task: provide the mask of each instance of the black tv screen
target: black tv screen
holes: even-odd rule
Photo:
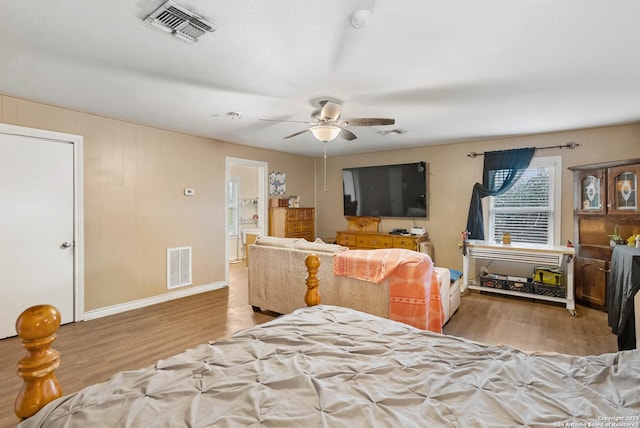
[[[343,168],[343,184],[344,216],[405,217],[427,217],[427,184],[426,180],[427,172],[427,166],[425,162],[418,162],[414,163],[348,168]]]

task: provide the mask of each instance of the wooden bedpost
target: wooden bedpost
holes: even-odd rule
[[[14,409],[17,416],[22,419],[32,416],[46,404],[62,395],[61,387],[55,375],[54,371],[60,364],[59,352],[51,349],[51,343],[57,338],[56,333],[61,323],[61,315],[58,309],[50,305],[40,305],[27,308],[16,320],[16,331],[23,340],[22,346],[27,350],[27,355],[18,362],[18,375],[23,378],[24,383],[16,399]]]
[[[307,290],[305,294],[305,303],[309,306],[319,305],[321,300],[319,290],[318,291],[319,281],[317,275],[320,264],[320,259],[316,254],[312,253],[305,257],[305,265],[307,268],[308,275],[306,280]]]

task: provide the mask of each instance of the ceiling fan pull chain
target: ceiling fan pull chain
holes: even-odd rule
[[[326,179],[327,174],[326,163],[327,156],[326,153],[326,148],[327,144],[325,141],[324,146],[324,190],[325,194],[327,190]]]

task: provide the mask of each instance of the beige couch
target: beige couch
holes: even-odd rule
[[[383,317],[389,318],[389,280],[378,284],[356,279],[333,275],[333,257],[339,252],[348,251],[348,247],[318,242],[309,242],[303,239],[261,236],[248,248],[249,256],[248,276],[249,302],[256,310],[268,310],[283,314],[289,313],[298,308],[305,306],[304,297],[306,289],[305,281],[307,273],[304,261],[308,254],[314,253],[319,256],[321,263],[318,274],[320,286],[321,303],[326,304],[347,307]],[[446,323],[458,307],[460,302],[460,292],[459,281],[453,284],[450,283],[449,269],[436,268]]]

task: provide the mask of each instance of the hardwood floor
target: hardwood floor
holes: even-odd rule
[[[576,305],[577,317],[571,316],[564,305],[543,301],[475,291],[468,291],[462,298],[460,307],[444,327],[445,334],[463,337],[479,342],[490,344],[506,344],[526,351],[557,352],[575,355],[592,355],[617,351],[617,337],[612,332],[607,323],[607,313],[580,305]]]
[[[235,331],[271,320],[276,314],[254,313],[247,302],[247,270],[243,262],[230,265],[230,287],[94,320],[62,326],[52,347],[61,353],[61,365],[56,373],[65,394],[71,393],[91,384],[104,381],[118,371],[136,369],[151,365],[156,361],[202,343],[227,337]],[[615,352],[617,348],[616,336],[612,334],[608,326],[606,313],[578,306],[578,318],[571,317],[563,306],[536,301],[472,292],[462,298],[461,307],[444,328],[444,333],[492,344],[508,344],[521,349],[582,355]],[[13,403],[22,383],[16,374],[16,363],[24,354],[19,338],[0,339],[0,427],[16,426],[17,420],[13,412]]]
[[[248,304],[247,291],[247,270],[243,262],[230,264],[230,287],[93,320],[60,326],[57,339],[52,347],[61,353],[61,364],[56,373],[64,394],[74,392],[88,385],[104,381],[119,371],[141,368],[151,365],[157,361],[199,344],[227,337],[234,332],[271,320],[277,314],[254,313]],[[16,363],[25,353],[18,337],[0,340],[0,427],[15,426],[17,421],[13,411],[14,401],[23,381],[17,377]]]

